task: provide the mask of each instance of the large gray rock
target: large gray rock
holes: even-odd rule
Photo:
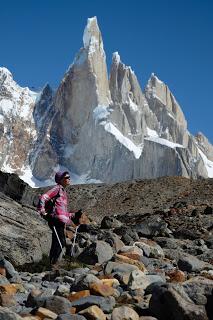
[[[43,254],[48,254],[51,242],[51,233],[49,228],[36,211],[27,207],[23,207],[14,201],[0,194],[0,235],[1,239],[0,244],[0,251],[7,261],[8,260],[15,266],[19,266],[28,263],[39,262],[42,258]],[[13,270],[6,262],[6,266],[11,277],[15,274]]]
[[[213,267],[211,264],[204,262],[193,256],[185,253],[184,253],[182,254],[181,254],[178,260],[178,266],[180,270],[190,272],[197,272],[206,269],[206,270],[213,269]]]
[[[161,276],[157,275],[147,275],[142,272],[139,270],[135,270],[130,273],[130,275],[128,285],[128,287],[132,290],[140,289],[144,290],[150,285],[154,283],[164,283],[165,281]]]
[[[110,296],[111,297],[105,297],[95,296],[91,295],[91,296],[86,297],[78,299],[79,300],[74,301],[71,303],[73,307],[74,307],[78,310],[77,311],[85,309],[93,305],[96,305],[102,309],[102,311],[108,313],[112,311],[115,305],[115,298]]]
[[[171,286],[167,287],[163,287],[157,286],[152,293],[152,295],[149,308],[150,312],[160,320],[207,320],[208,318],[204,306],[194,304],[186,295],[181,294]]]
[[[113,255],[113,251],[110,245],[107,243],[103,241],[95,241],[97,242],[93,243],[82,252],[78,257],[78,259],[82,262],[89,264],[102,263],[107,261],[111,259]]]
[[[123,306],[115,308],[114,309],[112,313],[112,320],[122,320],[126,319],[131,320],[139,320],[139,315],[131,308],[127,306]]]
[[[23,320],[23,318],[14,312],[12,311],[8,308],[2,307],[0,305],[0,319],[3,320]]]
[[[45,299],[45,302],[43,306],[44,307],[56,313],[57,314],[69,313],[72,306],[71,302],[67,299],[63,297],[56,296],[52,296]]]

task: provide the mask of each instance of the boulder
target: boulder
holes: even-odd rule
[[[180,270],[190,272],[198,272],[205,269],[213,269],[213,267],[212,265],[207,263],[200,260],[196,257],[188,254],[181,254],[178,260],[178,266]]]
[[[139,320],[139,315],[131,308],[127,306],[122,306],[114,309],[112,313],[112,320],[122,320],[126,319],[131,320]]]
[[[46,298],[43,306],[42,307],[46,308],[53,312],[57,314],[69,313],[71,309],[72,305],[72,303],[67,299],[63,297],[55,296],[51,296]]]
[[[160,319],[167,320],[207,320],[208,318],[204,306],[194,304],[186,295],[184,297],[177,291],[172,287],[156,286],[152,293],[152,296],[150,300],[149,310],[151,314],[155,316]]]
[[[42,260],[44,254],[48,255],[51,242],[51,232],[49,228],[36,212],[29,207],[23,206],[6,197],[3,200],[0,194],[0,232],[1,236],[0,247],[0,251],[3,255],[3,259],[1,259],[1,267],[3,266],[10,277],[12,277],[16,273],[12,265],[19,266],[36,262]]]
[[[72,301],[71,305],[76,308],[77,312],[78,312],[91,306],[94,305],[98,306],[103,312],[110,313],[113,309],[115,305],[115,298],[113,297],[107,297],[93,296],[89,296],[87,297],[81,298],[76,301]]]
[[[0,305],[0,319],[3,320],[23,320],[23,318],[14,312],[9,309],[5,307],[1,307]]]
[[[124,274],[130,274],[131,271],[135,270],[139,270],[138,266],[129,264],[127,263],[121,263],[109,261],[106,265],[105,270],[105,274],[121,273]]]
[[[104,229],[110,229],[117,228],[122,226],[122,223],[118,220],[115,218],[111,216],[112,217],[108,216],[106,216],[102,219],[101,224],[101,228]]]
[[[162,248],[155,242],[151,240],[144,238],[140,238],[140,240],[133,245],[135,245],[139,247],[139,248],[143,250],[143,254],[148,257],[153,258],[164,258],[164,253]]]
[[[85,315],[86,318],[93,320],[106,320],[106,316],[103,312],[98,306],[94,305],[92,306],[87,308],[79,312],[79,314]]]
[[[88,247],[80,254],[78,258],[80,262],[86,263],[92,265],[98,263],[102,263],[107,261],[111,259],[113,255],[113,251],[110,245],[107,243],[103,241],[98,241],[94,243],[93,243]]]
[[[132,290],[140,289],[144,290],[150,285],[154,283],[165,283],[164,279],[161,277],[157,275],[147,275],[142,272],[139,270],[135,270],[130,273],[130,275],[128,285],[128,287]]]

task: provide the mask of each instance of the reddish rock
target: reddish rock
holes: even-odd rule
[[[167,277],[168,275],[170,279],[169,278],[169,282],[184,282],[186,279],[186,277],[183,271],[179,270],[175,270],[177,269],[170,271],[166,273]]]
[[[143,263],[139,261],[134,260],[127,257],[119,254],[115,254],[114,256],[115,258],[115,262],[124,263],[131,264],[129,265],[134,265],[138,267],[140,271],[145,272],[146,270],[146,269]]]
[[[81,216],[81,218],[79,220],[79,224],[90,224],[90,221],[86,214],[87,213],[83,213]]]
[[[42,320],[45,319],[51,319],[55,320],[57,318],[57,314],[48,309],[41,307],[39,307],[35,314]]]
[[[5,278],[6,276],[6,269],[2,267],[0,267],[0,275],[4,276]]]
[[[16,305],[16,300],[14,299],[14,295],[3,293],[1,293],[0,296],[0,306],[5,307],[10,307]]]
[[[133,260],[140,261],[140,257],[142,256],[136,253],[126,252],[122,252],[118,254],[121,255],[122,255],[129,258]]]
[[[67,299],[72,302],[73,301],[77,300],[84,297],[90,296],[90,290],[84,290],[77,292],[69,295]]]
[[[18,288],[16,284],[3,284],[5,285],[0,285],[0,292],[6,294],[12,295],[17,293],[18,289]]]
[[[71,241],[74,237],[74,233],[70,230],[66,230],[66,237],[70,239]]]
[[[111,278],[107,279],[101,279],[101,282],[104,284],[109,286],[110,287],[115,287],[120,285],[118,284],[120,284],[118,280],[114,278],[109,279]]]
[[[87,318],[87,319],[96,320],[106,320],[106,316],[103,312],[98,306],[94,305],[92,306],[91,306],[79,312],[79,314],[81,314]]]
[[[104,297],[113,296],[114,292],[114,289],[112,287],[105,284],[99,283],[91,283],[89,287],[92,294],[93,293],[95,295],[99,295]]]

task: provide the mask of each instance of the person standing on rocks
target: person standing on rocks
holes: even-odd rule
[[[55,182],[58,184],[52,188],[52,189],[40,196],[39,206],[38,210],[40,214],[44,216],[44,219],[48,215],[48,219],[46,219],[50,228],[52,231],[52,242],[49,256],[51,265],[54,265],[61,260],[63,253],[63,249],[66,244],[65,229],[65,224],[71,224],[71,217],[75,216],[77,212],[68,212],[67,207],[67,194],[65,189],[70,183],[70,176],[68,171],[63,172],[57,172],[55,175]],[[54,203],[51,214],[46,213],[45,205],[53,198]]]

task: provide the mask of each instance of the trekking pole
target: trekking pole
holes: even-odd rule
[[[63,249],[62,245],[57,232],[55,226],[53,226],[53,229],[55,233],[60,246],[62,251],[63,255],[65,255],[65,253]]]
[[[74,249],[76,240],[77,232],[79,226],[77,226],[75,230],[75,232],[73,241],[71,253],[71,258],[74,254]]]

